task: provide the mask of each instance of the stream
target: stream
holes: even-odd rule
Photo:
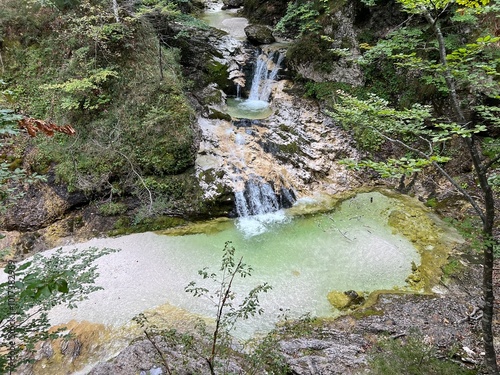
[[[410,290],[406,280],[415,266],[420,266],[423,261],[421,248],[416,247],[414,238],[407,238],[388,223],[392,213],[409,211],[407,200],[375,191],[352,194],[342,201],[327,194],[335,189],[347,172],[319,153],[332,154],[333,142],[342,143],[334,128],[316,114],[309,115],[305,109],[301,116],[292,117],[293,123],[275,116],[259,128],[238,128],[230,121],[198,119],[203,135],[197,166],[200,171],[216,168],[223,168],[234,189],[237,219],[220,218],[167,231],[136,234],[113,238],[99,238],[74,246],[67,246],[63,250],[105,247],[121,250],[96,260],[100,275],[95,283],[104,289],[92,294],[73,311],[60,306],[49,312],[52,324],[63,324],[73,320],[105,325],[117,333],[107,338],[108,343],[115,339],[115,344],[102,352],[93,363],[111,358],[138,334],[131,319],[142,312],[153,312],[165,318],[165,325],[199,316],[211,321],[215,314],[214,306],[206,300],[188,295],[184,289],[192,280],[209,289],[216,287],[199,278],[197,271],[206,267],[216,273],[219,269],[224,244],[229,240],[236,249],[236,256],[254,268],[251,277],[236,280],[233,289],[239,303],[255,285],[266,282],[273,288],[259,298],[264,314],[238,322],[233,333],[236,338],[243,340],[266,334],[282,319],[305,316],[334,317],[340,313],[327,300],[328,292],[353,290],[366,293],[382,289]],[[266,48],[256,55],[252,88],[247,88],[248,96],[230,98],[228,112],[233,118],[259,119],[271,116],[273,111],[270,99],[283,59],[279,51]],[[279,167],[256,138],[260,134],[271,137],[278,133],[269,130],[273,126],[306,141],[310,149],[300,153],[312,159],[306,163],[296,162],[295,171],[281,159]],[[231,11],[222,11],[216,3],[203,17],[210,25],[226,30],[237,42],[246,39],[242,29],[248,22]],[[325,176],[331,186],[320,193],[313,191],[319,184],[305,171],[306,167]],[[432,234],[435,245],[451,248],[454,242],[444,231]],[[424,206],[419,206],[419,215],[429,216]],[[285,104],[280,104],[283,117],[289,112]],[[418,226],[421,216],[416,215],[411,225]],[[441,227],[446,227],[435,218],[428,217]],[[284,101],[284,94],[274,92]],[[432,258],[427,255],[426,262],[433,262]],[[329,165],[325,172],[321,163]]]

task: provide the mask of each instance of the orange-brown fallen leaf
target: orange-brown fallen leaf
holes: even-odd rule
[[[53,136],[55,132],[58,132],[70,135],[74,135],[76,132],[74,128],[70,125],[59,126],[52,122],[47,122],[42,120],[26,117],[18,121],[21,128],[26,130],[28,134],[32,137],[36,136],[38,132],[41,132],[48,136]]]

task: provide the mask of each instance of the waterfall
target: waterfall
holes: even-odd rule
[[[247,99],[241,99],[241,93],[242,86],[240,80],[242,73],[237,75],[238,79],[234,81],[236,86],[236,99],[232,98],[228,98],[227,102],[228,108],[228,114],[235,118],[256,119],[265,118],[272,114],[272,109],[269,102],[271,95],[272,89],[282,65],[285,55],[278,51],[266,51],[257,50],[255,60],[251,77],[247,77],[251,84]]]
[[[248,100],[268,102],[270,96],[272,84],[276,78],[284,58],[284,55],[274,50],[268,57],[266,54],[262,53],[257,56],[256,63],[252,80],[252,84],[249,95]],[[276,59],[276,54],[278,54],[277,60],[274,64],[274,59]],[[272,63],[274,66],[269,67]]]
[[[247,165],[244,153],[246,141],[246,135],[237,132],[234,136],[234,145],[233,154],[236,158],[235,163],[238,167],[234,169],[235,175],[233,180],[234,188],[235,213],[238,217],[237,226],[247,238],[264,233],[275,224],[289,220],[281,208],[289,208],[295,201],[295,195],[293,191],[283,187],[276,191],[273,183],[266,180],[259,175],[259,171],[253,169],[251,165]],[[241,86],[236,82],[237,102],[236,106],[239,111],[233,117],[240,118],[263,118],[258,116],[262,113],[272,113],[269,103],[273,84],[277,77],[285,56],[278,51],[268,52],[258,51],[256,57],[251,80],[251,86],[247,99],[241,100],[240,95]],[[280,186],[284,183],[281,180]]]
[[[281,188],[281,195],[277,195],[272,185],[258,176],[257,178],[246,181],[244,190],[235,191],[235,206],[238,217],[236,225],[240,232],[247,238],[259,235],[269,231],[274,226],[281,223],[287,223],[289,219],[282,208],[290,207],[295,200],[295,196],[292,190]]]
[[[236,97],[237,99],[241,99],[241,85],[238,83],[236,83]]]
[[[280,207],[278,198],[274,191],[273,187],[269,183],[263,182],[255,182],[250,180],[246,182],[244,191],[235,192],[235,205],[238,216],[245,217],[252,215],[261,215],[277,211]]]

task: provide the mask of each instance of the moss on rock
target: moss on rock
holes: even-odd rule
[[[355,291],[351,290],[342,292],[334,290],[328,293],[327,298],[332,306],[339,310],[351,309],[359,307],[365,300],[364,293],[360,291]]]
[[[397,195],[397,198],[405,205],[392,211],[389,216],[388,223],[393,229],[395,233],[403,235],[410,240],[418,251],[421,257],[421,262],[419,266],[414,265],[412,273],[407,280],[411,287],[416,290],[422,290],[429,292],[432,288],[439,280],[442,274],[442,268],[448,261],[448,257],[454,246],[464,241],[456,231],[449,227],[427,208],[422,204],[409,197]],[[386,194],[395,195],[392,193],[386,192]]]

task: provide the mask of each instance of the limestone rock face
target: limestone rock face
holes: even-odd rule
[[[244,6],[242,11],[245,16],[252,22],[258,22],[263,24],[274,25],[285,15],[289,1],[285,0],[272,0],[264,1],[244,0]]]
[[[323,17],[321,34],[327,37],[328,41],[317,36],[305,34],[292,44],[287,56],[289,67],[303,77],[316,82],[340,82],[356,86],[364,85],[364,76],[356,61],[363,54],[363,43],[366,43],[366,35],[370,35],[373,39],[384,37],[394,27],[404,21],[404,17],[394,0],[389,0],[379,7],[368,7],[359,0],[336,5]]]
[[[39,229],[45,227],[61,217],[73,207],[88,203],[88,198],[82,193],[68,193],[65,186],[59,186],[47,183],[40,183],[29,188],[24,197],[18,200],[15,206],[4,215],[1,219],[3,228],[7,230],[29,231]]]
[[[268,26],[255,24],[249,24],[244,30],[248,40],[255,45],[268,44],[275,42],[275,39],[272,33],[272,29]]]

